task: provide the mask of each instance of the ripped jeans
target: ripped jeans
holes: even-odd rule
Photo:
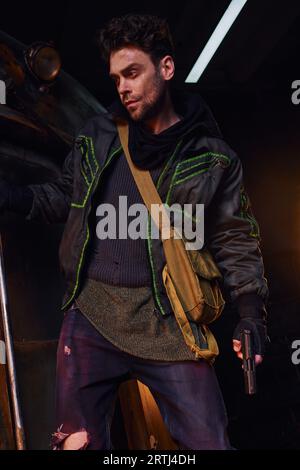
[[[119,386],[124,380],[137,379],[147,385],[155,399],[171,436],[181,449],[231,449],[226,432],[227,416],[222,397],[213,367],[203,361],[157,361],[139,358],[122,351],[104,338],[74,304],[65,314],[61,331],[57,354],[56,397],[56,412],[57,430],[52,437],[52,449],[58,450],[62,449],[64,441],[71,435],[81,431],[86,431],[86,441],[79,449],[104,450],[112,450],[110,434],[110,429]]]

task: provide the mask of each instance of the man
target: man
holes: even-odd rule
[[[22,211],[31,219],[66,223],[60,247],[60,259],[67,286],[62,308],[65,312],[57,356],[57,430],[53,436],[53,449],[111,449],[110,428],[114,404],[120,383],[129,378],[139,379],[149,387],[156,400],[169,431],[181,449],[230,449],[226,432],[227,418],[220,390],[212,366],[202,359],[198,361],[187,347],[176,321],[162,281],[162,270],[165,263],[161,240],[148,237],[146,241],[141,239],[98,237],[97,207],[109,204],[116,208],[117,220],[123,215],[118,196],[126,196],[128,205],[143,202],[126,161],[117,133],[114,118],[119,115],[129,122],[129,149],[135,166],[149,170],[162,200],[168,204],[203,203],[205,207],[205,239],[223,275],[223,292],[227,299],[235,304],[241,317],[234,333],[233,348],[238,357],[242,359],[240,333],[245,327],[251,330],[255,341],[256,363],[262,362],[266,337],[264,305],[268,292],[259,245],[258,225],[253,216],[243,184],[241,163],[238,157],[224,141],[208,108],[199,97],[171,92],[170,84],[175,72],[173,46],[167,23],[162,19],[148,15],[128,15],[111,20],[99,34],[99,44],[109,67],[109,74],[115,83],[119,98],[105,115],[96,116],[87,122],[65,162],[61,178],[55,183],[27,186],[21,201],[17,191],[2,183],[3,208]],[[199,326],[191,322],[194,334],[200,343]]]

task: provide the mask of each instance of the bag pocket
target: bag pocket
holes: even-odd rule
[[[171,280],[180,303],[189,320],[202,324],[208,324],[215,320],[221,313],[225,303],[219,285],[219,281],[222,277],[220,272],[207,248],[200,250],[185,250],[184,239],[177,239],[171,238],[163,243],[167,262],[164,268],[165,274],[167,273]],[[168,290],[165,284],[168,297],[169,295]]]
[[[187,254],[190,260],[196,276],[198,280],[202,298],[202,302],[198,309],[188,312],[193,320],[203,324],[208,324],[216,320],[221,314],[224,308],[225,302],[220,288],[219,283],[222,278],[221,274],[210,253],[206,248],[200,251],[196,250],[187,250]]]
[[[168,271],[167,265],[165,265],[163,272],[163,280],[166,290],[169,299],[177,322],[184,338],[186,344],[194,354],[196,359],[205,359],[212,364],[219,352],[217,342],[214,336],[207,326],[203,324],[201,326],[202,342],[198,338],[199,344],[197,342],[195,335],[192,330],[191,325],[192,323],[187,312],[184,311],[182,303],[179,299],[175,286]]]

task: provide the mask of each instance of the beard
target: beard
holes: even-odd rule
[[[142,99],[141,104],[141,108],[138,114],[130,113],[132,120],[139,122],[143,122],[154,118],[158,115],[162,108],[165,100],[167,89],[164,81],[161,77],[158,70],[155,75],[154,80],[152,87],[152,91],[151,95]]]

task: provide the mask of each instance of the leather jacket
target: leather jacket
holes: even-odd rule
[[[225,298],[234,301],[243,294],[254,294],[265,301],[268,295],[268,289],[260,247],[259,227],[251,209],[250,201],[244,187],[242,165],[238,156],[227,144],[221,136],[209,135],[199,123],[183,136],[178,142],[174,153],[167,158],[157,183],[157,189],[163,202],[195,205],[199,203],[205,204],[205,244],[210,250],[223,276],[221,287]],[[26,219],[41,220],[48,223],[66,223],[59,249],[60,266],[66,281],[66,287],[61,310],[67,309],[80,293],[81,275],[89,242],[91,238],[88,220],[92,205],[93,196],[97,187],[105,177],[106,169],[112,161],[120,156],[122,150],[113,119],[109,112],[92,117],[82,129],[64,163],[61,176],[57,181],[29,186],[34,194],[33,206]],[[147,242],[148,256],[152,274],[152,285],[156,306],[161,315],[170,315],[172,311],[162,280],[162,271],[165,264],[165,259],[161,239],[152,239],[149,235]]]

